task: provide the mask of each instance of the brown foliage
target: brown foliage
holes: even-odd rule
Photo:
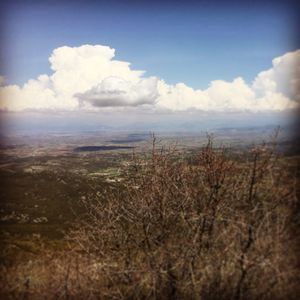
[[[184,154],[176,152],[176,147],[165,150],[158,149],[155,136],[150,157],[133,156],[131,167],[126,170],[126,180],[119,185],[107,189],[93,198],[88,198],[83,202],[86,214],[67,237],[71,250],[62,252],[61,256],[52,253],[51,259],[42,258],[37,271],[41,274],[38,283],[26,282],[14,291],[25,298],[30,294],[32,299],[46,298],[55,299],[242,299],[296,299],[298,273],[296,268],[295,239],[291,232],[291,220],[296,203],[295,190],[289,173],[279,167],[272,147],[260,146],[254,148],[246,157],[247,161],[240,163],[228,158],[226,149],[214,149],[211,136],[206,146],[190,159],[185,158]],[[6,278],[13,272],[6,269]]]

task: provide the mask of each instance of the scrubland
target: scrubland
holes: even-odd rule
[[[250,150],[234,153],[226,147],[215,147],[213,138],[208,136],[206,145],[191,153],[177,150],[176,146],[162,147],[154,135],[151,150],[144,153],[133,153],[130,160],[121,167],[121,179],[102,186],[100,192],[96,182],[74,207],[68,207],[77,216],[58,242],[49,242],[37,235],[18,245],[18,250],[9,243],[2,254],[1,273],[1,299],[222,299],[299,299],[299,264],[297,255],[299,251],[297,230],[299,217],[298,210],[297,171],[295,165],[288,165],[285,159],[277,155],[275,138],[271,143],[254,146]]]

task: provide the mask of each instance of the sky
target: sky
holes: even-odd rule
[[[62,127],[74,126],[73,119],[80,115],[80,123],[75,126],[85,128],[88,123],[92,127],[119,124],[141,124],[146,120],[150,124],[170,121],[173,125],[203,122],[212,118],[219,124],[228,125],[244,119],[249,123],[260,123],[267,114],[266,122],[279,122],[279,115],[297,108],[299,102],[298,85],[299,81],[300,45],[297,33],[298,21],[297,17],[298,5],[291,1],[185,1],[13,1],[1,4],[0,98],[0,108],[3,114],[13,114],[13,120],[23,120],[36,118],[36,127],[46,118],[49,129],[57,116],[63,116]],[[232,119],[223,117],[232,114]],[[40,114],[47,115],[41,119]],[[246,114],[247,118],[239,117]],[[109,114],[109,121],[105,118]]]

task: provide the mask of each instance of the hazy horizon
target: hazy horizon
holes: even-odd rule
[[[224,3],[220,1],[187,1],[184,5],[178,1],[154,2],[149,3],[132,1],[122,3],[117,1],[57,2],[39,3],[35,1],[24,2],[15,0],[1,5],[2,17],[1,41],[3,45],[0,58],[0,95],[1,131],[38,131],[119,130],[193,131],[226,127],[270,126],[289,126],[297,121],[295,111],[299,108],[300,56],[300,45],[297,36],[297,4],[293,1],[240,2],[232,1]]]

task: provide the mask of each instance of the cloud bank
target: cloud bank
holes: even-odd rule
[[[49,59],[52,75],[42,74],[35,79],[31,79],[22,86],[14,85],[5,85],[4,78],[0,76],[0,109],[8,111],[26,111],[30,110],[55,111],[95,111],[120,108],[137,107],[151,111],[186,111],[191,110],[224,112],[235,111],[248,111],[252,112],[265,111],[281,111],[296,108],[300,101],[299,89],[300,83],[300,50],[288,53],[274,59],[270,69],[260,72],[251,84],[247,84],[242,78],[238,77],[232,81],[216,80],[211,82],[208,88],[204,90],[192,88],[183,83],[172,85],[167,84],[164,80],[156,77],[146,77],[144,71],[130,69],[130,63],[114,59],[115,50],[107,46],[97,45],[85,45],[78,47],[60,47],[54,50]]]

